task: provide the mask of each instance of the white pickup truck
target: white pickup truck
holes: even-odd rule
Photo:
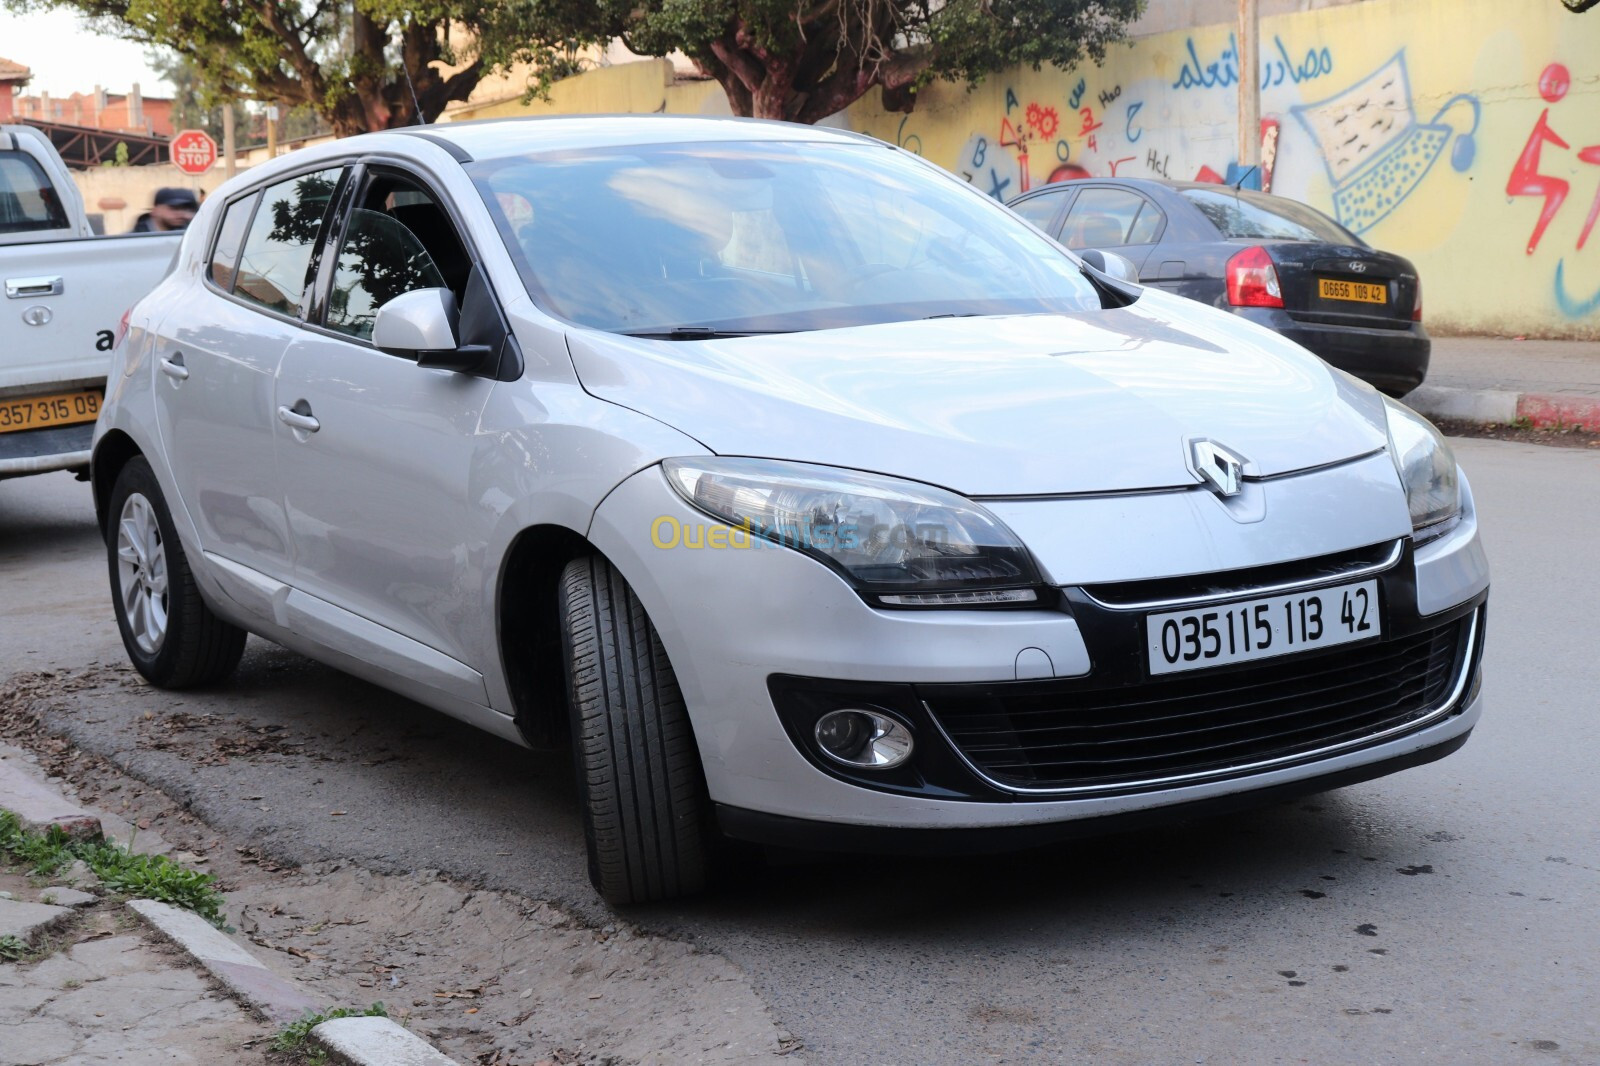
[[[57,152],[43,135],[29,127],[0,125],[0,279],[5,295],[0,302],[0,479],[69,468],[86,477],[93,427],[103,395],[109,361],[127,310],[165,275],[183,234],[159,233],[97,237],[91,232],[81,195]]]

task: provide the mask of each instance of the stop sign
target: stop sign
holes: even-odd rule
[[[185,174],[198,175],[205,173],[215,164],[218,156],[218,148],[213,138],[203,131],[190,129],[181,131],[174,135],[169,145],[171,162]]]

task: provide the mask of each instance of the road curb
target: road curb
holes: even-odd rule
[[[265,1020],[280,1025],[292,1022],[318,1009],[319,1004],[288,981],[271,971],[248,951],[193,913],[154,900],[132,900],[126,905],[160,935],[171,942],[220,982],[232,996]]]
[[[1497,390],[1481,390],[1423,385],[1407,395],[1403,401],[1414,410],[1430,418],[1459,420],[1491,425],[1516,423],[1523,420],[1533,428],[1578,428],[1600,433],[1600,397],[1557,393],[1525,393]]]
[[[103,828],[99,817],[72,802],[39,780],[24,762],[20,750],[6,745],[0,752],[0,809],[8,810],[17,816],[22,828],[31,832],[46,833],[52,828],[58,828],[73,839],[97,840],[103,838]]]
[[[313,1028],[312,1035],[326,1050],[356,1066],[459,1066],[456,1062],[443,1054],[419,1037],[385,1017],[350,1017],[326,1021]]]

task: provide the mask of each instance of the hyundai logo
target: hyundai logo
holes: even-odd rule
[[[1367,269],[1366,263],[1359,261],[1351,261],[1348,265],[1350,271],[1356,273],[1364,273]]]
[[[1194,470],[1216,494],[1222,497],[1233,497],[1242,491],[1243,460],[1218,444],[1207,440],[1191,440],[1190,447]]]

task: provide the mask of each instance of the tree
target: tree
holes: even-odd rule
[[[542,0],[514,5],[515,35],[525,41],[516,56],[542,70],[572,44],[620,39],[637,54],[662,56],[681,50],[722,85],[735,114],[813,123],[841,110],[878,85],[887,109],[910,112],[920,88],[938,78],[975,84],[984,76],[1015,65],[1068,67],[1088,56],[1098,62],[1143,7],[1143,0]]]
[[[23,0],[0,0],[13,9],[68,9],[82,14],[96,31],[164,49],[198,65],[213,99],[242,99],[312,108],[341,136],[432,120],[452,101],[465,100],[486,71],[500,65],[511,46],[502,29],[507,11],[528,1],[473,2],[469,0]],[[471,55],[457,55],[453,40],[470,41]]]
[[[152,69],[173,86],[171,121],[174,130],[198,128],[213,134],[220,141],[223,128],[222,113],[227,106],[234,110],[236,128],[243,130],[249,129],[250,116],[238,101],[223,102],[220,92],[207,81],[203,68],[191,58],[163,52],[149,55],[147,61]]]

